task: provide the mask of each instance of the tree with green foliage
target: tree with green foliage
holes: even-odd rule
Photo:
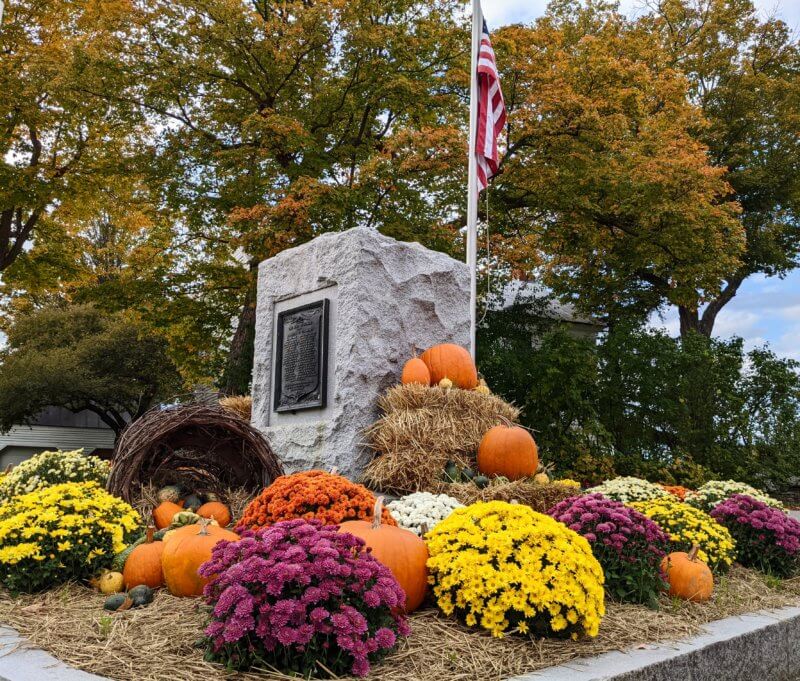
[[[6,4],[0,35],[0,157],[0,272],[7,270],[39,234],[42,239],[50,238],[50,221],[58,211],[97,206],[98,192],[107,177],[125,172],[136,135],[138,117],[110,103],[108,96],[123,89],[124,79],[117,56],[121,54],[129,21],[129,4],[120,0],[83,0],[77,3],[60,0],[15,0]],[[89,91],[103,91],[103,97],[89,95]]]
[[[7,345],[0,355],[0,430],[6,431],[13,426],[29,422],[47,406],[60,406],[76,413],[85,410],[95,413],[118,435],[130,421],[139,417],[160,400],[174,396],[181,388],[180,376],[167,354],[167,342],[131,314],[119,313],[108,314],[90,304],[77,306],[44,308],[27,315],[20,315],[9,329]]]

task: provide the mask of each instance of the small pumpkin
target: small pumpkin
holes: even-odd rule
[[[173,530],[169,539],[165,540],[162,558],[162,565],[165,583],[170,593],[176,596],[200,596],[208,580],[198,574],[199,567],[211,558],[213,548],[220,540],[239,541],[239,536],[235,533],[210,524],[207,519],[198,525],[189,525]]]
[[[480,379],[479,384],[473,389],[477,392],[484,395],[491,395],[491,391],[484,379]]]
[[[538,448],[533,438],[527,430],[518,426],[499,425],[490,429],[483,437],[479,446],[477,458],[478,468],[481,473],[488,476],[503,476],[513,481],[532,476],[538,468]]]
[[[213,519],[217,521],[220,527],[226,527],[230,524],[231,518],[231,514],[229,508],[223,503],[216,501],[204,503],[198,510],[197,514],[201,517],[209,519]]]
[[[111,594],[123,591],[124,587],[124,578],[122,573],[109,571],[103,574],[98,581],[98,589],[104,594]]]
[[[466,349],[454,344],[445,343],[433,346],[423,353],[420,358],[426,365],[430,373],[431,384],[439,384],[442,379],[447,378],[457,387],[470,390],[475,388],[478,383],[477,369],[471,355]]]
[[[446,390],[453,388],[453,381],[446,377],[439,381],[438,386]]]
[[[159,529],[163,529],[170,525],[174,516],[182,511],[182,507],[175,503],[168,501],[163,501],[153,511],[153,518],[155,526]]]
[[[154,541],[155,527],[151,526],[147,528],[147,536],[145,542],[136,547],[131,553],[125,563],[123,573],[125,586],[129,590],[140,585],[144,585],[150,588],[157,588],[163,585],[163,574],[161,561],[164,545],[162,541]]]
[[[541,472],[533,476],[533,483],[540,485],[545,485],[549,483],[550,479],[547,473]]]
[[[479,489],[483,489],[487,487],[490,483],[490,479],[484,475],[477,475],[471,480]]]
[[[142,584],[133,588],[128,591],[128,596],[132,601],[132,607],[138,607],[146,605],[152,602],[154,598],[154,590],[146,585]]]
[[[200,507],[203,503],[202,499],[196,494],[191,494],[184,499],[184,508],[190,511],[196,512]]]
[[[414,533],[396,526],[381,524],[383,497],[377,497],[371,522],[359,520],[343,522],[340,526],[340,531],[352,534],[363,539],[375,558],[390,570],[406,594],[405,611],[409,613],[417,609],[421,604],[425,596],[428,574],[426,565],[428,558],[428,550],[424,541]]]
[[[401,384],[406,385],[414,383],[429,386],[431,382],[431,377],[430,372],[426,364],[419,357],[414,357],[406,362],[403,368],[401,376]]]
[[[695,602],[706,602],[712,597],[714,583],[713,575],[707,564],[697,558],[698,546],[694,545],[689,552],[672,552],[662,560],[661,569],[666,575],[669,585],[669,592],[671,596]]]

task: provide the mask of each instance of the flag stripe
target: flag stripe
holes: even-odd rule
[[[486,187],[490,178],[497,172],[499,164],[498,139],[504,127],[507,115],[496,66],[494,51],[492,47],[486,23],[484,20],[477,63],[478,99],[478,123],[475,147],[474,151],[477,161],[477,174],[478,192]]]

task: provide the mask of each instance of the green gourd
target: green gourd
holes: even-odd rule
[[[104,603],[104,609],[114,612],[120,609],[125,604],[127,600],[127,596],[123,593],[117,593],[109,596]]]
[[[149,604],[153,601],[154,595],[154,590],[145,585],[139,585],[128,591],[128,596],[133,602],[133,607],[137,607]]]

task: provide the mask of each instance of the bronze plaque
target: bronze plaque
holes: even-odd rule
[[[274,408],[275,412],[283,412],[314,408],[324,408],[326,404],[329,299],[323,300],[280,312],[277,321]]]

